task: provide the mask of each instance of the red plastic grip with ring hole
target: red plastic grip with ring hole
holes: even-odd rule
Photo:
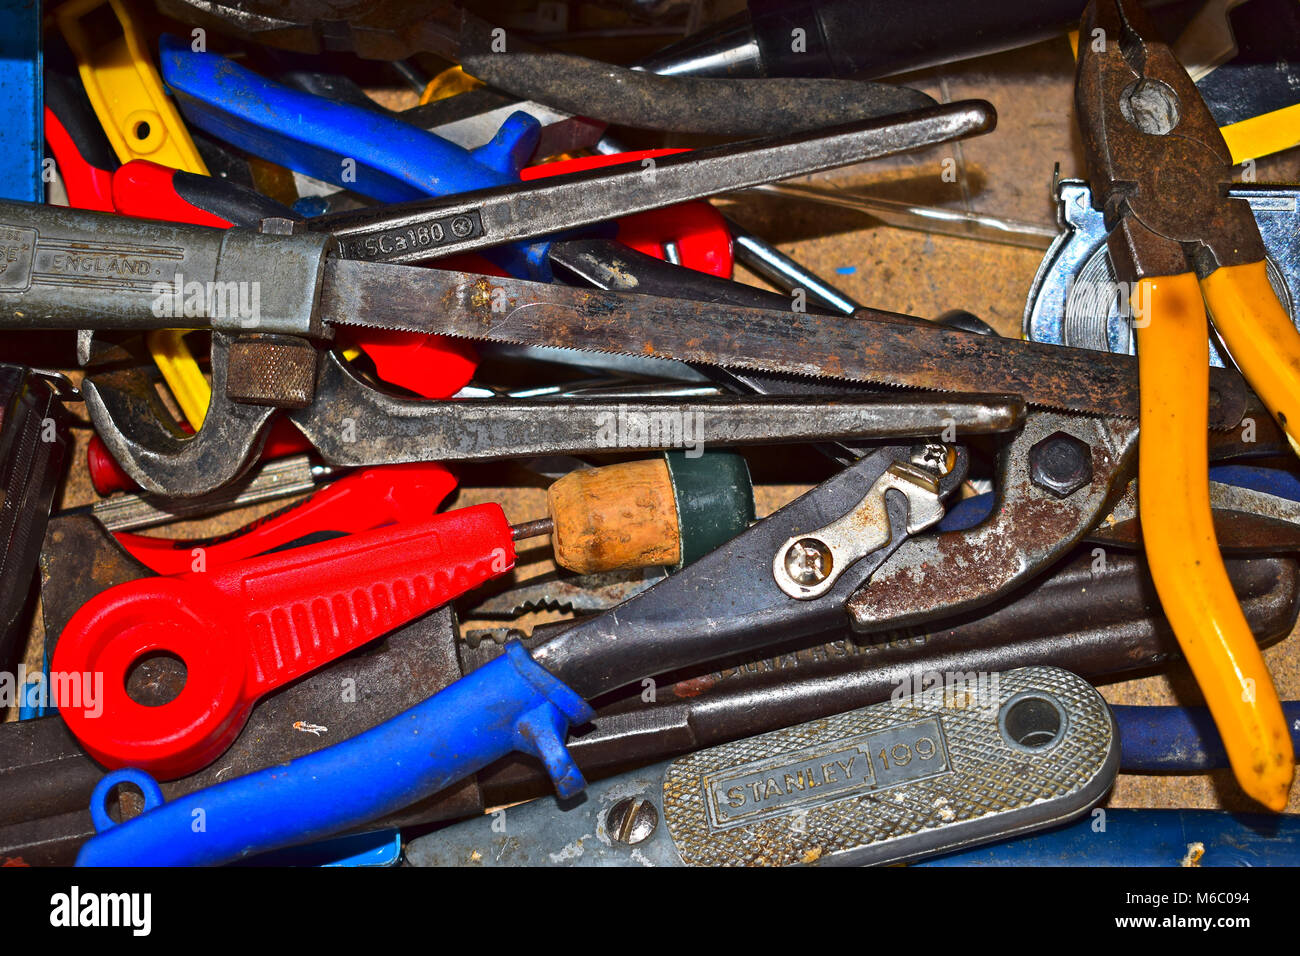
[[[135,767],[165,781],[192,773],[216,759],[238,736],[254,703],[265,694],[511,569],[516,558],[510,527],[499,505],[485,504],[441,514],[429,520],[397,525],[217,567],[210,572],[141,579],[110,588],[83,605],[61,634],[52,663],[52,678],[63,688],[84,687],[81,700],[59,700],[61,715],[88,753],[108,768]],[[126,684],[136,663],[159,656],[179,657],[186,669],[183,688],[170,701],[153,705],[135,700]]]
[[[235,534],[204,540],[172,539],[114,532],[115,540],[136,559],[158,574],[180,574],[193,570],[193,562],[200,553],[208,569],[283,548],[312,535],[357,533],[396,523],[424,520],[432,515],[456,486],[456,477],[443,465],[431,461],[380,466],[354,471],[319,489],[307,498],[283,510],[260,519]]]

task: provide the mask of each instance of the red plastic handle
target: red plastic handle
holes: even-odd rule
[[[66,687],[83,686],[82,700],[58,701],[63,718],[90,755],[109,768],[133,766],[166,780],[192,773],[216,759],[238,736],[254,703],[266,693],[513,568],[515,553],[510,526],[498,504],[484,504],[439,515],[426,521],[402,524],[230,564],[207,572],[136,580],[108,589],[82,606],[62,632],[52,663],[52,680]],[[157,707],[139,703],[127,693],[127,678],[137,661],[158,654],[173,654],[186,664],[186,682],[177,697]]]
[[[430,517],[457,485],[455,476],[443,466],[433,462],[391,465],[362,470],[346,475],[286,509],[267,516],[234,534],[211,540],[174,539],[122,533],[114,534],[119,544],[157,574],[170,575],[193,571],[198,549],[206,570],[258,555],[324,531],[348,535],[395,523],[417,521]]]
[[[640,252],[667,260],[666,244],[671,242],[676,245],[681,266],[728,279],[732,277],[734,265],[732,236],[723,216],[709,202],[695,201],[632,215],[619,219],[618,240]]]
[[[83,154],[74,137],[55,113],[47,106],[43,111],[45,136],[54,155],[71,207],[76,208],[110,212],[114,211],[112,200],[112,171],[94,166]]]
[[[667,259],[665,244],[675,243],[682,266],[730,279],[734,266],[732,236],[722,215],[708,202],[693,201],[624,217],[618,220],[618,240],[640,252],[662,259]],[[579,157],[532,166],[521,171],[520,180],[525,181],[609,166],[633,163],[688,151],[680,148],[664,148]]]
[[[120,167],[114,174],[112,187],[114,208],[120,214],[134,217],[231,229],[233,223],[227,219],[187,201],[174,184],[179,170],[145,160],[133,160]]]

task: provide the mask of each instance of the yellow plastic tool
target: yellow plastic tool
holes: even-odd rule
[[[1075,98],[1096,208],[1107,210],[1113,228],[1107,242],[1118,279],[1131,284],[1140,376],[1139,510],[1149,566],[1160,601],[1216,721],[1237,780],[1244,791],[1272,810],[1285,809],[1296,759],[1278,696],[1229,582],[1214,533],[1208,483],[1208,320],[1212,320],[1229,354],[1294,444],[1300,416],[1300,337],[1267,280],[1264,244],[1249,206],[1226,195],[1234,171],[1228,145],[1196,87],[1168,46],[1160,42],[1137,0],[1091,0],[1082,20]]]
[[[153,65],[144,36],[124,0],[75,0],[56,9],[54,18],[78,62],[79,73],[92,106],[120,162],[141,158],[204,176],[209,172]],[[210,399],[211,388],[184,341],[184,331],[160,330],[149,333],[146,344],[183,414],[195,431],[202,426]]]
[[[147,159],[160,164],[206,175],[208,171],[174,104],[170,100],[149,55],[146,41],[124,0],[75,0],[56,9],[55,18],[78,63],[79,71],[89,99],[119,160]]]
[[[1175,276],[1141,279],[1133,297],[1134,310],[1142,315],[1137,327],[1140,386],[1139,514],[1152,577],[1163,607],[1223,738],[1235,776],[1250,796],[1277,812],[1285,809],[1294,768],[1290,733],[1276,690],[1224,569],[1215,535],[1209,497],[1207,403],[1194,398],[1209,393],[1208,331],[1201,286],[1192,272]]]
[[[419,104],[423,105],[473,90],[484,85],[481,81],[465,73],[460,66],[454,66],[442,71],[427,84],[419,99]]]
[[[1300,428],[1300,334],[1269,283],[1266,263],[1258,262],[1222,266],[1202,281],[1201,286],[1216,328],[1235,363],[1268,408],[1298,454],[1300,449],[1297,439]]]
[[[1251,159],[1271,155],[1300,145],[1300,104],[1295,104],[1274,111],[1245,119],[1220,128],[1232,155],[1233,162],[1239,164]]]

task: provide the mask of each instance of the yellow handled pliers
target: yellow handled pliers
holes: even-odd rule
[[[1137,342],[1140,390],[1139,513],[1149,565],[1161,603],[1220,730],[1237,780],[1249,795],[1275,811],[1285,808],[1294,771],[1293,749],[1277,693],[1228,580],[1215,537],[1209,502],[1207,451],[1208,342],[1207,311],[1227,352],[1295,446],[1300,419],[1300,336],[1268,282],[1263,242],[1247,203],[1226,197],[1232,174],[1231,152],[1195,86],[1167,46],[1157,41],[1137,2],[1093,0],[1083,16],[1076,84],[1076,104],[1093,192],[1110,228],[1108,248],[1122,287],[1128,294]]]

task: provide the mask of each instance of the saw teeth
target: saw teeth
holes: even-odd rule
[[[509,640],[527,636],[524,632],[513,628],[499,627],[493,628],[470,629],[466,631],[462,639],[471,648],[476,648],[485,641],[499,645],[505,645]]]
[[[502,613],[510,616],[518,616],[531,611],[572,611],[573,607],[571,602],[547,595],[535,598],[525,598],[518,601]],[[479,608],[474,611],[481,613]],[[499,613],[495,611],[490,613]]]
[[[660,355],[650,355],[629,349],[603,348],[595,346],[564,346],[545,343],[514,335],[471,335],[453,330],[438,329],[434,334],[470,341],[483,341],[529,347],[542,347],[575,354],[591,354],[642,358],[668,362],[676,361],[688,364],[705,364],[721,368],[789,376],[811,382],[839,382],[881,386],[912,391],[922,391],[943,394],[963,394],[957,390],[939,385],[921,386],[880,377],[853,377],[824,372],[818,373],[786,368],[774,368],[770,364],[754,361],[709,362],[696,358],[678,358]],[[414,328],[409,324],[397,322],[385,323],[350,317],[340,323],[344,325],[388,330],[430,333],[430,328]],[[1024,398],[1026,404],[1032,407],[1068,414],[1095,414],[1074,408],[1067,404]],[[1104,415],[1094,413],[1102,417],[1115,417],[1135,422],[1137,417],[1136,411],[1132,414],[1124,413]],[[1231,430],[1232,426],[1222,426],[1220,430]]]
[[[770,368],[759,363],[730,362],[726,363],[706,363],[722,368],[791,376],[808,382],[827,381],[876,385],[911,391],[923,391],[944,394],[963,394],[955,390],[938,386],[926,387],[882,379],[849,377],[830,374],[816,374],[795,370]],[[495,337],[487,338],[464,335],[457,332],[440,332],[436,334],[468,341],[485,341],[523,346],[537,346],[575,354],[590,354],[648,358],[666,362],[695,360],[678,360],[663,356],[646,356],[623,350],[541,344],[513,337]],[[1068,405],[1026,400],[1026,404],[1047,410],[1069,414],[1082,414]],[[420,331],[387,324],[350,319],[344,324],[385,330]],[[1117,417],[1135,421],[1137,416],[1124,414]],[[1222,430],[1231,430],[1231,426],[1223,426]]]

